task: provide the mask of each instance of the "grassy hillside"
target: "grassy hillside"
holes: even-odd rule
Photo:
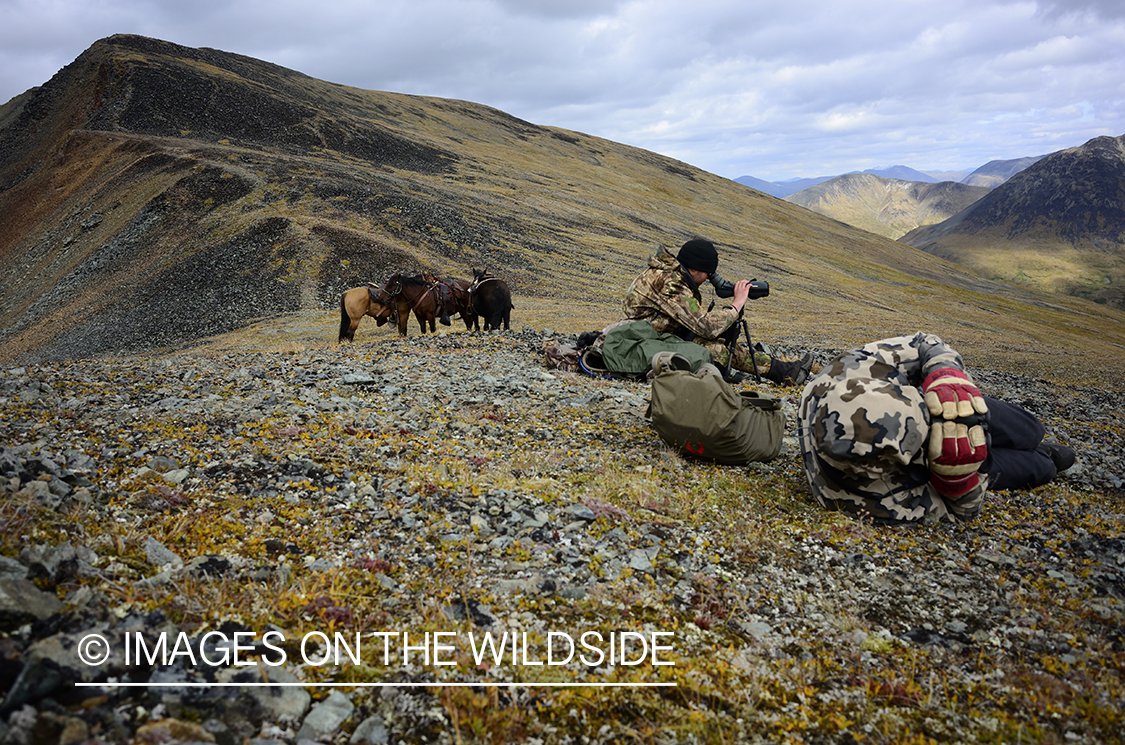
[[[474,103],[359,90],[326,83],[257,60],[134,37],[114,37],[98,42],[44,86],[14,100],[1,113],[0,212],[15,216],[0,228],[2,360],[52,359],[184,344],[278,314],[323,309],[327,325],[339,291],[362,282],[379,282],[398,270],[463,275],[482,265],[507,278],[515,293],[517,325],[525,297],[551,303],[582,329],[614,322],[622,293],[659,243],[674,246],[695,235],[707,237],[721,246],[723,275],[768,278],[774,291],[750,309],[759,338],[815,333],[832,346],[926,328],[938,331],[969,353],[1003,364],[1105,383],[1118,380],[1125,351],[1125,315],[1102,306],[996,283],[939,258],[760,194],[681,162],[588,135],[529,123]]]

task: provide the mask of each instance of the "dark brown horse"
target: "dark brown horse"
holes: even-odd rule
[[[511,301],[511,295],[508,284],[484,270],[473,269],[474,282],[469,286],[472,327],[479,330],[477,316],[484,318],[484,331],[499,330],[502,322],[504,330],[509,330],[510,312],[514,306]]]
[[[421,277],[430,284],[438,294],[438,299],[444,310],[446,317],[453,314],[459,314],[468,329],[472,328],[470,318],[473,314],[469,289],[472,283],[466,280],[453,278],[445,279],[439,278],[425,271]]]
[[[371,285],[365,285],[348,289],[340,295],[340,306],[341,316],[338,342],[353,341],[355,332],[362,318],[366,315],[373,317],[379,327],[387,323],[394,311],[394,307],[383,304],[375,296],[379,289]]]
[[[405,276],[400,273],[392,276],[375,294],[376,299],[385,305],[394,307],[397,313],[399,335],[407,336],[407,327],[410,313],[413,312],[419,324],[421,333],[431,332],[436,332],[435,320],[439,317],[444,325],[448,325],[448,313],[441,303],[439,294],[433,285],[427,282],[420,276]]]

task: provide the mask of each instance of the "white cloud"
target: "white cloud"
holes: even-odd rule
[[[1119,0],[1070,0],[1038,4],[1025,0],[699,0],[689,4],[673,0],[399,0],[306,3],[302,0],[208,0],[187,4],[171,0],[120,0],[93,4],[72,0],[0,0],[0,101],[42,83],[96,39],[116,33],[137,33],[191,46],[208,46],[264,59],[323,79],[364,88],[468,99],[496,107],[530,121],[574,129],[658,151],[729,177],[750,174],[765,178],[828,174],[899,162],[925,169],[968,168],[992,159],[1033,155],[1079,144],[1096,135],[1125,133],[1125,13]]]

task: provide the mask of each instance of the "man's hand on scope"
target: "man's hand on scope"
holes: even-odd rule
[[[732,306],[737,310],[741,311],[748,299],[751,286],[748,280],[743,279],[736,282],[734,286],[734,292]]]

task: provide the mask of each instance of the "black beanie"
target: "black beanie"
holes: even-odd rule
[[[706,273],[709,276],[717,270],[718,258],[716,249],[711,242],[701,239],[693,239],[683,244],[676,258],[682,266]]]

